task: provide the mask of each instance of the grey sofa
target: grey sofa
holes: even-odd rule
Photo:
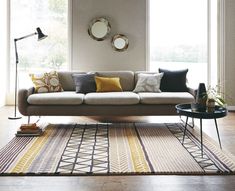
[[[104,72],[95,72],[98,76],[120,77],[120,82],[124,92],[90,93],[87,94],[75,93],[75,85],[72,76],[73,73],[79,73],[77,72],[60,72],[58,73],[60,81],[64,90],[63,92],[43,93],[34,93],[34,88],[26,89],[20,89],[18,93],[18,107],[21,114],[25,116],[133,116],[156,115],[176,115],[175,104],[191,102],[194,100],[194,91],[188,87],[188,92],[172,92],[150,93],[134,93],[133,90],[137,81],[137,71],[136,73],[129,71],[108,71]]]

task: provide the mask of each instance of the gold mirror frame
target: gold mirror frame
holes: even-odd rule
[[[111,43],[114,50],[121,52],[127,50],[127,49],[129,45],[129,41],[127,37],[125,35],[121,34],[117,34],[113,36]],[[118,41],[119,39],[124,41],[123,44],[124,42],[123,46],[119,48],[116,44],[115,46],[115,40],[117,43],[117,39]]]
[[[90,37],[94,39],[94,40],[101,41],[105,40],[109,34],[111,30],[111,26],[109,22],[106,18],[100,17],[101,18],[96,18],[91,21],[89,25],[88,32],[88,33],[90,36]],[[95,27],[99,22],[104,24],[106,28],[106,31],[103,32],[105,33],[102,37],[98,37],[98,36],[94,34],[93,27]]]

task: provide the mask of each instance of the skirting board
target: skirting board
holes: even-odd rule
[[[227,106],[228,111],[235,111],[235,106]]]

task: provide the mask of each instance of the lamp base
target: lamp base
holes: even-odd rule
[[[15,120],[23,118],[20,116],[15,116],[13,117],[8,117],[9,120]]]

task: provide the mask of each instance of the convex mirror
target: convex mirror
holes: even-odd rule
[[[112,48],[113,46],[114,50],[122,52],[120,51],[124,51],[128,48],[129,44],[128,38],[124,35],[122,34],[116,34],[118,35],[114,35],[112,39]]]
[[[104,18],[98,18],[94,19],[90,22],[88,30],[88,35],[89,33],[90,37],[94,39],[94,40],[101,41],[107,38],[107,37],[111,30],[111,26],[108,20]]]

